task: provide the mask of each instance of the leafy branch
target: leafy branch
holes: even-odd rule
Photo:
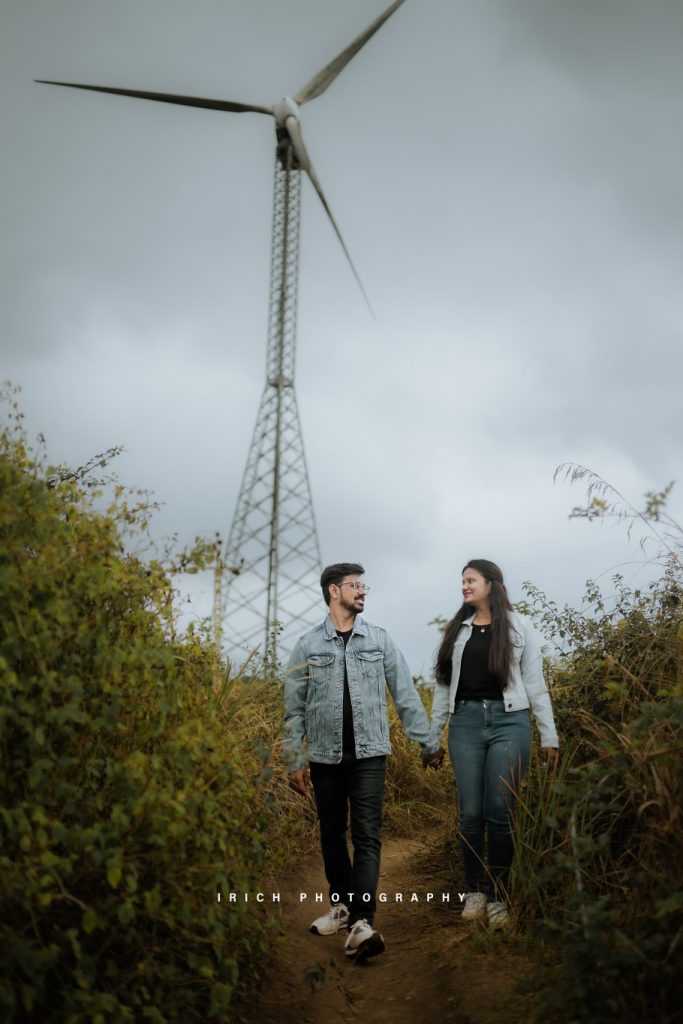
[[[613,517],[620,521],[628,521],[627,534],[630,538],[633,523],[640,520],[652,537],[656,539],[667,554],[683,569],[681,554],[683,527],[665,511],[674,485],[673,480],[660,491],[649,491],[644,494],[645,506],[642,511],[609,482],[589,468],[573,462],[567,462],[556,467],[553,480],[560,478],[572,483],[587,481],[586,489],[588,504],[584,506],[574,506],[568,518],[583,518],[589,521]],[[660,530],[654,523],[663,525],[665,530]],[[646,538],[640,543],[643,549]]]

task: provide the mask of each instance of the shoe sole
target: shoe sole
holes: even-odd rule
[[[385,944],[382,937],[379,933],[375,933],[362,942],[354,949],[345,951],[347,957],[352,958],[357,961],[363,960],[383,953],[385,949]]]
[[[483,908],[479,911],[475,912],[463,912],[461,916],[463,921],[470,922],[484,919],[487,917],[485,908]]]
[[[490,931],[506,929],[510,925],[510,920],[507,916],[502,919],[498,919],[494,918],[488,920],[488,926]]]
[[[330,931],[321,931],[314,925],[309,926],[309,932],[313,934],[326,936],[335,934],[339,931],[346,928],[346,921],[340,923],[338,927]]]

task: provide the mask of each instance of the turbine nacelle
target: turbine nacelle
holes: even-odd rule
[[[285,168],[305,172],[319,197],[371,313],[371,305],[334,217],[303,141],[300,122],[300,106],[321,95],[336,78],[349,62],[405,0],[394,0],[386,10],[372,22],[370,26],[297,92],[295,98],[284,97],[272,106],[234,101],[85,84],[50,80],[34,80],[41,83],[174,104],[235,113],[259,113],[273,116],[276,122],[277,158]]]
[[[282,166],[294,170],[303,170],[309,173],[311,165],[310,159],[303,143],[300,124],[300,107],[291,97],[286,97],[274,104],[272,110],[275,121],[277,144],[277,157]]]
[[[278,127],[284,127],[289,117],[294,117],[298,122],[300,119],[300,107],[291,97],[283,97],[281,100],[274,104],[272,110]]]

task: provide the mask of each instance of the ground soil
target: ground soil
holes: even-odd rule
[[[459,897],[454,885],[449,904],[441,902],[441,886],[431,902],[427,902],[424,863],[429,854],[418,840],[390,839],[384,840],[379,891],[387,893],[387,902],[379,906],[374,926],[384,934],[386,953],[358,964],[349,961],[344,952],[345,931],[326,938],[308,933],[311,920],[327,909],[327,904],[314,903],[314,893],[327,891],[319,852],[306,856],[280,887],[282,924],[286,940],[277,951],[250,1022],[262,1024],[331,1024],[360,1021],[364,1024],[417,1024],[445,1021],[460,1024],[522,1024],[530,1020],[533,996],[529,994],[527,980],[533,976],[534,965],[520,952],[513,933],[486,933],[484,925],[461,922]],[[394,893],[403,893],[403,903],[395,902]],[[408,902],[415,891],[420,901]],[[304,902],[299,899],[302,892],[309,894]]]

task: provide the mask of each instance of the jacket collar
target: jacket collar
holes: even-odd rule
[[[324,621],[323,626],[325,639],[330,640],[334,639],[338,636],[336,629],[328,613]],[[358,634],[363,636],[367,635],[367,626],[361,615],[356,615],[353,626],[352,635]]]

